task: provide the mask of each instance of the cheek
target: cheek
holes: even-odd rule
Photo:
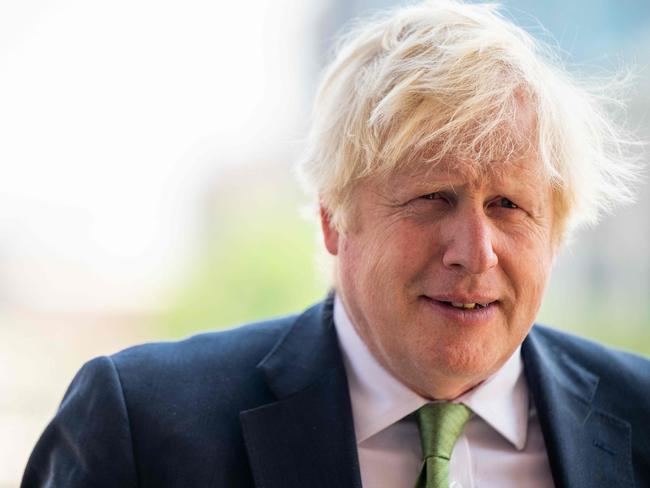
[[[439,246],[440,237],[442,230],[440,225],[416,225],[408,220],[399,225],[395,225],[391,229],[390,235],[376,241],[379,253],[385,256],[385,260],[397,268],[411,268],[424,265],[424,263],[430,260],[436,254],[436,250]]]
[[[356,270],[363,274],[372,275],[393,276],[401,274],[401,271],[408,267],[418,259],[419,248],[418,243],[422,241],[402,226],[395,225],[388,228],[365,235],[362,239],[358,238],[348,242],[350,259],[356,260]]]
[[[343,240],[343,244],[338,257],[338,263],[339,273],[345,282],[348,289],[352,289],[359,293],[361,297],[371,294],[376,291],[376,285],[385,281],[379,279],[386,276],[386,272],[384,266],[385,255],[377,245],[376,240],[370,239],[362,239],[357,236],[353,236]]]
[[[545,250],[532,245],[528,252],[519,252],[516,259],[509,264],[510,275],[516,292],[517,308],[527,315],[536,314],[541,304],[548,280],[552,264],[552,260]]]

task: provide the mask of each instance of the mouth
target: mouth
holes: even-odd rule
[[[467,310],[482,309],[487,307],[491,305],[497,301],[493,301],[482,303],[475,302],[471,303],[466,303],[451,301],[439,300],[435,300],[444,305],[459,309]]]
[[[436,298],[424,295],[420,297],[428,303],[435,306],[439,310],[443,311],[447,310],[451,313],[457,313],[469,315],[473,314],[482,315],[495,308],[499,305],[500,301],[495,299],[483,296],[479,297],[457,297],[439,296]]]

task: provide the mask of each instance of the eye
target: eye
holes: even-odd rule
[[[436,200],[443,199],[443,197],[441,193],[437,192],[433,192],[433,193],[426,194],[421,196],[420,198],[422,199],[431,200]]]
[[[422,195],[417,199],[422,200],[439,201],[445,203],[454,204],[456,201],[456,196],[454,193],[445,191],[436,191],[438,192],[433,192],[426,194]]]
[[[497,206],[502,208],[513,209],[518,209],[519,207],[518,205],[513,202],[509,199],[504,197],[499,197],[492,201],[489,205],[490,206]]]
[[[441,212],[444,212],[454,206],[455,202],[453,195],[445,191],[438,191],[418,195],[416,192],[413,198],[404,204],[415,214],[425,216],[437,215]]]
[[[517,205],[510,200],[504,197],[503,197],[499,199],[498,200],[498,204],[503,207],[508,208],[515,209],[519,208],[518,205]]]

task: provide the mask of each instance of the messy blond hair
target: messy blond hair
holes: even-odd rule
[[[353,187],[363,178],[391,171],[406,163],[429,165],[449,156],[478,167],[509,159],[519,152],[533,147],[554,190],[559,240],[581,225],[595,223],[603,212],[634,197],[630,186],[635,180],[636,166],[629,150],[633,143],[613,121],[606,108],[614,99],[575,81],[562,67],[549,49],[501,15],[494,4],[467,4],[451,0],[435,0],[391,10],[351,30],[343,39],[317,91],[306,149],[298,167],[304,183],[330,215],[331,222],[340,230],[345,230]],[[521,136],[516,122],[518,109],[525,103],[535,112],[534,141]]]

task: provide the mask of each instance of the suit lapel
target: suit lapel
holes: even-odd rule
[[[559,487],[634,487],[631,457],[631,428],[628,422],[598,408],[595,401],[599,378],[579,364],[552,342],[547,340],[536,326],[524,342],[522,352],[527,380],[538,413],[555,484]]]
[[[242,412],[240,418],[253,475],[257,486],[268,488],[279,487],[327,487],[336,486],[357,487],[361,486],[347,381],[332,319],[332,298],[310,309],[300,316],[285,336],[258,366],[279,401]]]

